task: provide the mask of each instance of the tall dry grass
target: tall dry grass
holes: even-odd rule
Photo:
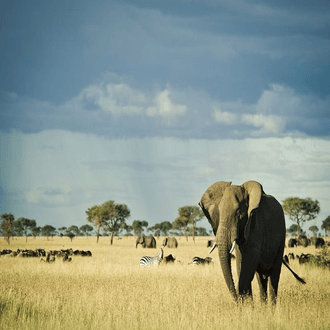
[[[29,238],[27,244],[24,237],[12,240],[10,246],[1,238],[0,248],[43,248],[47,250],[65,248],[92,250],[93,258],[73,257],[73,263],[63,264],[59,259],[53,264],[40,263],[36,258],[0,258],[0,329],[166,329],[170,328],[183,329],[330,329],[329,307],[330,291],[330,271],[299,264],[295,261],[291,262],[292,268],[308,282],[305,286],[298,283],[287,269],[283,266],[279,289],[278,303],[276,307],[260,303],[259,290],[254,280],[253,287],[255,300],[253,304],[236,305],[231,299],[222,276],[218,258],[215,251],[212,255],[215,261],[213,266],[200,267],[188,265],[192,258],[197,255],[204,257],[208,255],[205,238],[197,238],[195,243],[181,238],[177,249],[165,249],[165,255],[171,253],[179,260],[176,264],[147,269],[140,269],[139,260],[142,255],[156,255],[158,249],[136,249],[133,238],[114,239],[114,246],[109,246],[109,238],[102,237],[98,245],[94,237],[87,238],[75,238],[71,244],[69,238],[37,239]],[[306,252],[315,253],[315,249],[299,247],[285,251]],[[159,247],[162,239],[156,242]]]

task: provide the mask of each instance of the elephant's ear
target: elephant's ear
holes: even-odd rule
[[[260,203],[263,192],[263,188],[261,184],[255,181],[251,180],[246,182],[242,185],[246,191],[248,196],[248,219],[246,225],[245,224],[244,235],[245,241],[247,241],[249,236],[252,218],[252,217],[254,210],[258,208]]]
[[[219,212],[218,207],[220,203],[224,193],[225,189],[231,185],[231,182],[227,182],[219,181],[210,186],[203,195],[199,204],[202,209],[204,214],[207,218],[213,229],[214,233],[217,231],[219,223]]]

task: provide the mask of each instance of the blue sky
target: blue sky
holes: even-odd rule
[[[175,220],[180,206],[197,204],[201,196],[211,183],[222,180],[240,184],[251,179],[260,181],[267,193],[272,194],[280,201],[289,196],[308,197],[319,200],[322,209],[316,221],[306,224],[304,229],[315,223],[319,226],[330,213],[330,61],[330,6],[328,1],[299,2],[295,1],[142,1],[64,1],[48,2],[36,1],[2,1],[0,5],[0,43],[1,67],[0,86],[1,190],[0,211],[35,219],[39,225],[81,225],[86,223],[85,212],[87,208],[111,199],[128,205],[131,210],[130,222],[136,219],[145,220],[151,225],[158,222]]]

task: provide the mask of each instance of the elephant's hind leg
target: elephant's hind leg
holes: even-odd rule
[[[273,266],[270,275],[270,279],[269,292],[271,299],[272,304],[276,304],[277,295],[278,291],[278,285],[280,277],[281,270],[282,264],[283,256],[284,244],[282,249],[282,246],[277,256]]]
[[[270,284],[269,289],[270,293],[271,301],[273,304],[277,304],[276,303],[278,288],[278,284],[280,275],[277,271],[276,273],[270,275]]]

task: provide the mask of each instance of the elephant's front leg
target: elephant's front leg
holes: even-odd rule
[[[243,255],[242,258],[241,269],[239,279],[239,294],[244,302],[244,298],[250,297],[252,300],[252,288],[251,284],[254,277],[258,262],[258,260]]]

